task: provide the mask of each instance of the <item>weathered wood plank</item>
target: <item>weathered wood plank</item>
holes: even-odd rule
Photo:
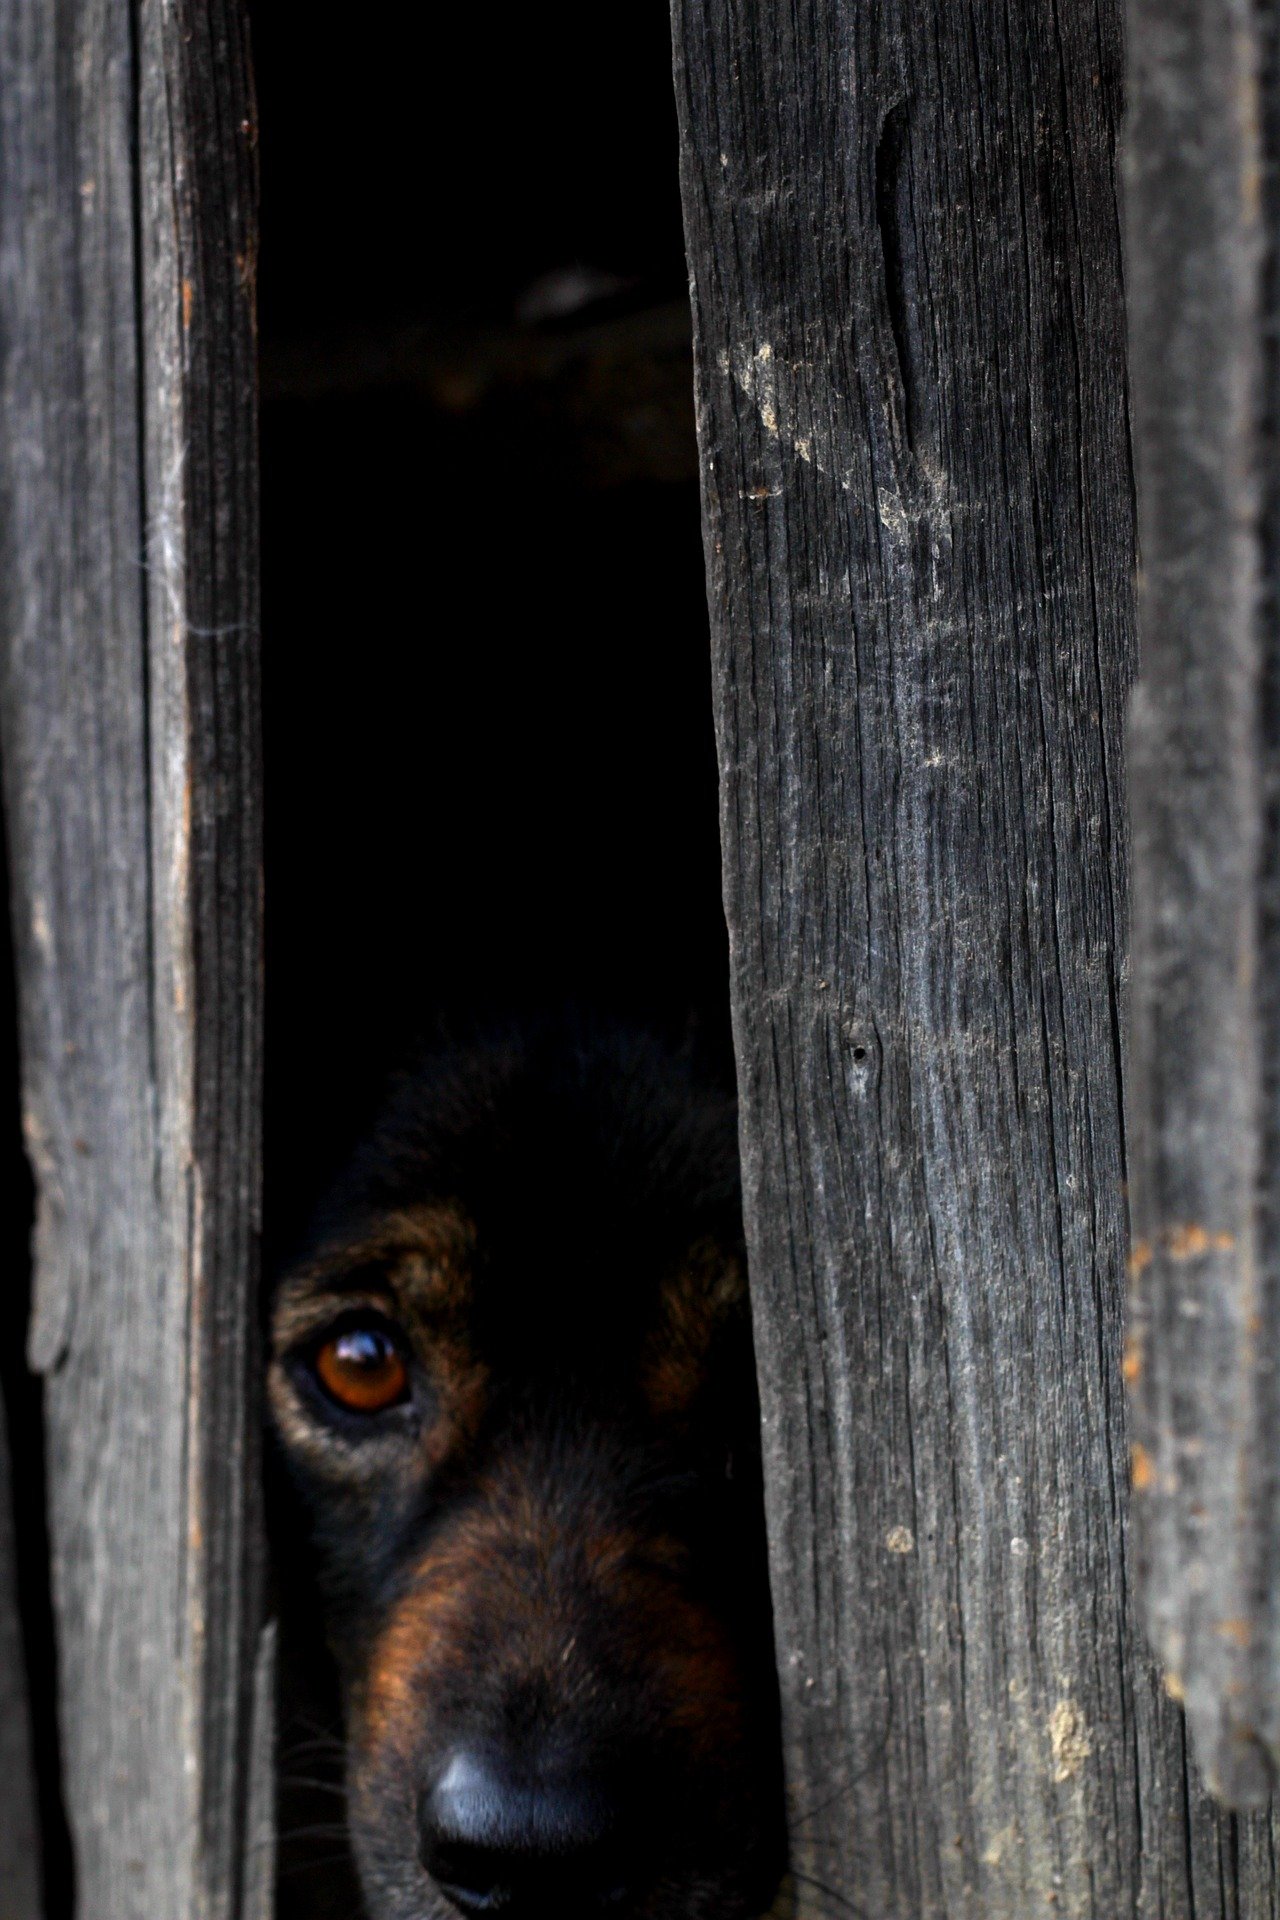
[[[3,755],[12,863],[27,1142],[39,1185],[32,1360],[44,1371],[66,1787],[82,1912],[96,1917],[239,1916],[250,1874],[245,1835],[261,1831],[261,1809],[249,1806],[260,1595],[254,1287],[259,1204],[260,876],[255,377],[253,361],[254,123],[243,21],[233,0],[12,0],[0,44],[0,296],[3,302]]]
[[[10,1495],[10,1464],[3,1405],[0,1401],[0,1920],[40,1920],[39,1838],[24,1657],[17,1599],[15,1547]]]
[[[1132,95],[1127,174],[1134,420],[1144,567],[1140,603],[1143,669],[1130,717],[1134,850],[1131,1377],[1134,1418],[1135,1521],[1146,1622],[1186,1708],[1208,1777],[1230,1802],[1256,1804],[1272,1793],[1280,1750],[1280,1421],[1276,1094],[1280,1060],[1280,938],[1276,788],[1280,749],[1277,729],[1275,243],[1279,222],[1274,6],[1226,0],[1130,0]]]
[[[1122,719],[1134,665],[1133,542],[1116,157],[1123,63],[1118,0],[885,1],[674,0],[676,72],[697,347],[698,407],[747,1212],[765,1423],[774,1589],[795,1854],[805,1910],[889,1920],[1027,1920],[1027,1916],[1274,1916],[1278,1904],[1269,1826],[1216,1814],[1186,1760],[1180,1719],[1143,1652],[1129,1585],[1121,1347],[1124,1239],[1121,1007],[1127,901]]]

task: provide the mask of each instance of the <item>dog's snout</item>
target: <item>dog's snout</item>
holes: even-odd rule
[[[561,1774],[518,1780],[498,1756],[461,1748],[453,1753],[421,1808],[421,1853],[424,1866],[449,1901],[467,1917],[502,1914],[506,1920],[541,1920],[552,1913],[602,1914],[624,1893],[616,1801],[605,1785],[586,1776]]]

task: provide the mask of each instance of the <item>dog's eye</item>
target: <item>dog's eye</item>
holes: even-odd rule
[[[354,1323],[332,1334],[316,1352],[313,1364],[316,1379],[330,1399],[347,1411],[373,1415],[403,1403],[409,1396],[409,1378],[405,1361],[390,1330],[374,1320]]]

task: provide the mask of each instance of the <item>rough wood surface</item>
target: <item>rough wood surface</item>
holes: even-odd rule
[[[1207,1776],[1230,1802],[1255,1804],[1272,1793],[1280,1750],[1280,1320],[1276,1100],[1280,1070],[1280,936],[1276,794],[1280,749],[1276,632],[1276,431],[1274,234],[1279,233],[1273,7],[1233,0],[1131,0],[1132,94],[1127,177],[1135,441],[1144,563],[1140,605],[1143,669],[1130,716],[1134,860],[1131,1334],[1135,1518],[1145,1619],[1187,1713]]]
[[[252,1729],[260,1622],[254,1288],[259,1205],[260,887],[256,448],[253,320],[255,131],[244,28],[235,0],[9,0],[0,37],[0,509],[4,766],[18,969],[26,1140],[38,1183],[33,1363],[44,1370],[63,1742],[80,1911],[95,1920],[241,1916],[260,1877],[246,1836],[261,1834],[262,1727]]]
[[[874,8],[853,0],[674,0],[676,77],[693,300],[725,875],[793,1845],[805,1912],[880,1920],[1275,1916],[1278,1900],[1271,1825],[1217,1813],[1186,1758],[1181,1717],[1143,1651],[1130,1582],[1121,1351],[1125,1222],[1121,1044],[1126,898],[1123,714],[1134,665],[1133,536],[1116,164],[1122,53],[1118,0],[890,0]]]
[[[3,1405],[0,1401],[0,1920],[38,1920],[41,1910],[39,1876],[39,1840],[22,1638],[18,1610],[10,1488],[10,1464]]]

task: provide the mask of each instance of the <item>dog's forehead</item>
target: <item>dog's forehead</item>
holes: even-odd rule
[[[406,1321],[430,1327],[447,1318],[457,1330],[467,1327],[481,1340],[506,1326],[568,1339],[576,1332],[651,1317],[684,1250],[677,1239],[668,1247],[646,1244],[634,1234],[615,1237],[570,1207],[558,1221],[518,1208],[505,1218],[479,1217],[459,1199],[429,1199],[368,1215],[327,1239],[316,1256],[293,1275],[282,1292],[277,1315],[345,1295],[385,1295]]]
[[[482,1349],[501,1346],[531,1360],[545,1348],[564,1355],[585,1341],[603,1358],[611,1343],[606,1336],[637,1333],[654,1318],[671,1275],[682,1265],[683,1246],[634,1232],[617,1234],[592,1209],[567,1202],[561,1210],[512,1206],[497,1212],[449,1199],[399,1210],[379,1223],[375,1237],[382,1242],[388,1279],[402,1314],[429,1326],[446,1315]]]
[[[377,1211],[425,1205],[454,1206],[469,1220],[486,1255],[495,1263],[506,1251],[526,1260],[552,1245],[570,1255],[598,1236],[617,1250],[682,1233],[709,1210],[730,1219],[739,1205],[733,1103],[698,1087],[651,1051],[629,1052],[618,1043],[585,1054],[553,1048],[483,1052],[409,1080],[356,1171],[355,1201]]]

